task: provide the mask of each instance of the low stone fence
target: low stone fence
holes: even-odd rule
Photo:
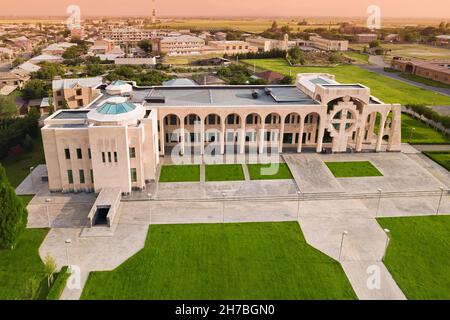
[[[403,106],[402,107],[402,113],[408,114],[417,119],[439,131],[445,134],[450,135],[450,130],[445,127],[440,123],[429,119],[421,115],[414,111]]]

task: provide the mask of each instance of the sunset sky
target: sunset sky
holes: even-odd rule
[[[200,16],[307,16],[322,17],[326,16],[339,17],[359,17],[366,16],[366,10],[369,5],[373,4],[381,7],[382,15],[386,17],[431,18],[437,17],[450,19],[450,0],[430,0],[426,1],[410,0],[311,0],[307,1],[295,0],[168,0],[156,0],[156,4],[158,15],[165,16],[179,16],[183,17]],[[151,15],[152,0],[110,0],[106,1],[80,0],[22,0],[18,1],[6,0],[1,0],[0,11],[1,16],[11,15],[20,16],[28,15],[39,16],[64,16],[68,5],[73,4],[80,6],[83,16],[98,16]]]

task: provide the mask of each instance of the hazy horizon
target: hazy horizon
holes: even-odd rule
[[[331,0],[322,0],[307,2],[294,2],[290,0],[278,0],[274,6],[272,0],[229,0],[225,2],[220,0],[192,0],[188,2],[183,0],[156,0],[157,16],[167,18],[179,18],[183,17],[202,18],[233,18],[308,17],[315,18],[362,18],[367,16],[366,10],[369,5],[378,5],[381,9],[382,18],[427,19],[450,19],[450,0],[429,0],[426,6],[413,5],[407,0],[343,0],[339,1]],[[1,16],[22,17],[62,17],[67,16],[66,10],[69,5],[79,5],[82,17],[124,17],[128,16],[141,17],[151,16],[153,6],[151,0],[109,0],[106,8],[103,3],[96,3],[91,0],[42,0],[38,2],[31,0],[23,0],[19,2],[8,1],[2,5]]]

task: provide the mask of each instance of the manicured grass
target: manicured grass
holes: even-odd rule
[[[293,179],[292,175],[286,163],[279,163],[277,164],[247,164],[248,169],[251,180],[256,180],[277,179]],[[263,172],[264,168],[269,172]],[[272,170],[274,171],[272,175]]]
[[[424,152],[424,154],[445,168],[449,171],[450,171],[450,151],[434,151],[432,152]]]
[[[48,291],[47,284],[47,280],[44,271],[44,265],[38,254],[38,249],[48,232],[48,229],[27,229],[22,236],[14,250],[0,250],[0,300],[8,300],[38,298],[42,299],[46,297]],[[30,287],[33,281],[40,286],[36,296],[32,297]]]
[[[230,181],[245,180],[245,178],[241,164],[219,164],[215,165],[205,165],[205,177],[206,181]]]
[[[401,129],[402,142],[414,144],[441,144],[450,143],[450,137],[440,132],[435,130],[431,127],[412,117],[406,114],[402,114],[402,131]],[[416,128],[413,131],[412,128]]]
[[[26,153],[16,158],[7,158],[0,161],[5,168],[7,176],[10,182],[13,187],[17,187],[27,176],[30,172],[30,167],[35,167],[40,164],[44,164],[45,160],[42,143],[40,135],[34,142],[34,148],[32,152]]]
[[[433,80],[425,78],[415,75],[411,74],[401,73],[399,76],[405,79],[413,81],[427,85],[439,88],[450,88],[450,85]]]
[[[378,218],[378,221],[381,226],[390,230],[390,242],[384,262],[393,277],[408,299],[450,299],[450,216],[428,216],[424,217]]]
[[[145,248],[113,271],[90,273],[82,295],[82,299],[357,299],[355,294],[338,262],[313,248],[307,244],[297,223],[293,222],[277,223],[208,224],[186,225],[155,225],[150,228]]]
[[[313,72],[328,73],[336,75],[336,80],[343,83],[360,83],[369,87],[372,94],[387,103],[414,104],[422,104],[431,106],[436,105],[450,105],[450,97],[428,90],[424,89],[368,71],[354,65],[345,65],[334,67],[290,67],[284,59],[262,59],[242,60],[243,62],[248,63],[252,68],[254,63],[258,69],[271,70],[287,75],[289,74],[291,69],[292,74]]]
[[[351,162],[324,162],[336,178],[362,177],[377,176],[382,176],[381,172],[369,161],[355,161]]]
[[[159,181],[162,182],[183,182],[200,181],[200,165],[162,165]]]

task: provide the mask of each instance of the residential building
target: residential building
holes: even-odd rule
[[[76,45],[77,44],[73,43],[64,42],[62,43],[57,43],[51,44],[42,50],[42,54],[47,55],[60,56],[69,48]]]
[[[4,86],[12,86],[16,88],[22,89],[24,85],[30,78],[28,75],[24,75],[10,71],[8,72],[0,72],[0,88]]]
[[[46,54],[42,54],[32,58],[29,60],[31,63],[38,64],[42,62],[46,62],[59,63],[63,62],[65,60],[61,57],[63,56]]]
[[[311,45],[316,48],[326,51],[347,51],[348,49],[348,44],[349,44],[348,40],[338,40],[326,39],[319,36],[312,36],[311,38],[310,36]]]
[[[91,103],[96,98],[100,95],[100,91],[98,88],[102,83],[102,77],[95,77],[93,78],[63,79],[56,79],[52,81],[53,100],[55,109],[60,109],[64,108],[75,109],[85,107]]]
[[[436,45],[438,46],[445,47],[449,47],[450,45],[450,35],[440,35],[436,36]]]
[[[415,75],[432,80],[447,84],[450,84],[450,60],[442,61],[430,61],[412,60],[395,57],[391,62],[391,67],[396,70],[406,73]]]
[[[144,29],[129,27],[127,28],[116,28],[108,30],[103,30],[101,34],[104,39],[109,39],[113,41],[117,45],[124,45],[128,44],[135,45],[142,40],[147,39],[152,39],[161,36],[166,36],[167,32],[154,29]]]
[[[173,160],[180,156],[190,160],[192,152],[201,157],[210,157],[251,153],[256,156],[264,154],[269,150],[275,153],[286,152],[321,152],[326,149],[333,152],[393,151],[401,151],[401,105],[384,103],[371,95],[369,88],[359,84],[339,84],[330,74],[298,74],[295,85],[237,86],[173,86],[137,87],[133,84],[122,82],[100,87],[101,95],[85,108],[78,110],[59,110],[45,120],[42,134],[50,191],[101,191],[108,188],[117,188],[123,193],[145,189],[148,182],[155,180],[161,157],[169,157]]]

